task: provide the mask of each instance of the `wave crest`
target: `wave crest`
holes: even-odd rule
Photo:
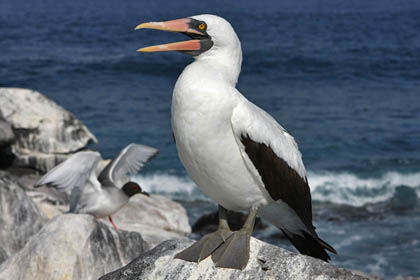
[[[343,204],[359,207],[368,204],[386,201],[392,198],[399,186],[405,186],[414,189],[417,195],[420,196],[420,172],[416,173],[410,173],[406,174],[397,172],[388,172],[379,177],[375,177],[363,178],[351,173],[341,172],[343,173],[323,172],[308,172],[308,180],[311,187],[312,196],[313,200]]]
[[[420,197],[420,172],[407,174],[398,172],[389,172],[377,177],[372,177],[364,178],[352,173],[344,172],[315,172],[309,171],[308,178],[313,200],[321,202],[329,202],[337,204],[344,204],[359,207],[369,204],[383,202],[392,199],[396,193],[397,187],[404,186],[413,190],[413,193]],[[167,195],[174,199],[186,201],[204,200],[211,201],[196,186],[194,182],[188,177],[179,176],[161,172],[150,174],[133,176],[133,180],[139,183],[146,191],[154,193]]]

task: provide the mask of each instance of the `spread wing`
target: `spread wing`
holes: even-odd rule
[[[264,111],[248,101],[244,100],[234,109],[231,120],[232,129],[243,159],[247,167],[251,172],[263,185],[273,200],[284,202],[293,210],[306,226],[310,232],[314,232],[312,221],[311,194],[306,177],[306,172],[296,143],[291,135],[268,114]]]
[[[99,152],[85,151],[83,152],[79,152],[75,154],[49,171],[36,183],[35,187],[48,184],[53,186],[62,191],[69,193],[76,187],[82,191],[87,186],[92,186],[95,190],[100,191],[100,184],[96,177],[96,167],[101,158]]]
[[[119,155],[110,162],[99,175],[99,181],[101,182],[110,181],[116,186],[120,188],[129,180],[128,175],[134,174],[138,172],[144,165],[147,162],[158,153],[158,150],[154,148],[148,146],[137,144],[131,143],[121,151]]]

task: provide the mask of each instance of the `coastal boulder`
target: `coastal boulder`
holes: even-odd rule
[[[68,157],[68,155],[77,151],[85,147],[91,141],[97,142],[95,137],[75,116],[44,96],[40,93],[32,90],[15,88],[0,88],[0,111],[12,128],[15,136],[15,140],[11,147],[15,158],[12,165],[30,167],[43,171],[47,171]]]
[[[192,241],[178,240],[170,240],[163,243],[151,250],[142,254],[126,266],[108,274],[100,278],[100,280],[145,280],[170,279],[174,280],[179,279],[233,279],[332,279],[346,279],[353,280],[366,278],[352,273],[351,271],[339,268],[333,265],[317,259],[307,256],[293,253],[281,248],[265,243],[254,238],[251,238],[251,256],[247,266],[243,271],[231,269],[216,268],[213,263],[210,256],[198,264],[177,259],[174,259],[174,255],[192,244]]]
[[[153,247],[168,239],[173,239],[186,238],[191,232],[191,228],[188,221],[188,217],[185,208],[180,204],[160,195],[153,195],[147,196],[142,194],[138,194],[130,198],[127,204],[112,216],[118,228],[125,230],[140,232],[148,244]]]
[[[122,231],[117,232],[103,223],[97,221],[93,216],[87,215],[66,214],[58,216],[50,220],[26,245],[23,249],[10,258],[0,266],[0,280],[12,279],[24,280],[29,279],[34,280],[95,279],[128,263],[136,256],[148,249],[146,244],[139,233]]]
[[[0,171],[0,263],[1,263],[24,247],[28,240],[40,230],[46,221],[41,215],[35,203],[28,197],[23,189],[11,179],[9,175],[4,171]]]

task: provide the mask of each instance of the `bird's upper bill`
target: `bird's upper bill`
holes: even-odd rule
[[[182,19],[160,22],[151,22],[139,24],[135,29],[154,29],[172,32],[177,32],[182,33],[190,37],[192,40],[153,46],[138,49],[139,52],[150,52],[173,51],[181,51],[189,53],[193,55],[197,55],[204,51],[208,50],[213,44],[210,37],[206,32],[207,26],[205,22],[190,18],[182,18]]]

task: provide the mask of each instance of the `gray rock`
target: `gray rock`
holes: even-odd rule
[[[47,220],[43,219],[35,203],[27,196],[22,188],[14,182],[6,172],[0,170],[0,263],[1,263],[21,249],[27,243],[29,239],[41,229]]]
[[[95,136],[78,120],[72,114],[61,107],[38,92],[26,89],[10,88],[0,88],[0,111],[5,118],[11,125],[16,138],[12,146],[12,151],[16,157],[13,164],[17,166],[22,166],[31,167],[39,170],[46,171],[50,169],[60,162],[67,158],[69,154],[77,151],[83,148],[91,141],[97,142]]]
[[[12,130],[11,126],[4,118],[0,110],[0,147],[3,147],[9,145],[14,139],[14,134]]]
[[[43,186],[44,187],[34,188],[35,183],[41,178],[41,175],[35,170],[28,168],[18,168],[12,167],[7,170],[7,175],[10,180],[14,182],[25,190],[26,195],[35,203],[38,208],[40,213],[44,218],[49,219],[55,216],[60,215],[68,210],[68,198],[66,193],[58,191],[56,188]]]
[[[66,193],[61,193],[52,188],[42,187],[42,188],[31,190],[26,192],[29,197],[33,200],[38,207],[42,216],[48,219],[61,215],[67,212],[69,209],[69,207]]]
[[[114,222],[119,229],[141,233],[143,239],[152,247],[157,245],[166,240],[173,239],[186,239],[191,232],[191,228],[188,222],[188,218],[185,208],[178,203],[159,195],[153,195],[147,196],[140,194],[130,197],[130,201],[125,206],[112,216]],[[54,188],[43,187],[27,191],[27,193],[37,205],[42,215],[47,218],[52,218],[68,211],[69,207],[68,202],[62,203],[66,200],[58,196],[65,193],[56,192]],[[104,218],[103,222],[111,226],[108,220]]]
[[[147,247],[140,234],[134,232],[116,231],[96,220],[93,216],[87,215],[66,214],[54,218],[37,234],[29,241],[23,249],[3,263],[0,267],[0,279],[12,279],[23,280],[27,279],[36,280],[85,279],[95,279],[126,264],[136,256],[145,251]]]
[[[128,265],[106,275],[100,278],[102,280],[118,280],[151,279],[155,280],[160,279],[199,279],[203,280],[208,279],[319,279],[366,279],[366,278],[317,259],[303,255],[293,253],[281,248],[265,243],[254,238],[251,238],[251,255],[250,260],[246,268],[242,271],[230,269],[216,268],[213,263],[210,257],[197,264],[173,258],[176,253],[191,245],[192,241],[174,240],[166,241],[148,252],[144,253],[135,259]]]
[[[185,208],[180,204],[160,195],[153,195],[147,196],[138,194],[130,198],[130,201],[125,206],[112,216],[118,228],[131,231],[135,231],[141,233],[143,238],[153,247],[168,239],[186,239],[191,232],[191,228],[189,224],[188,217]]]

